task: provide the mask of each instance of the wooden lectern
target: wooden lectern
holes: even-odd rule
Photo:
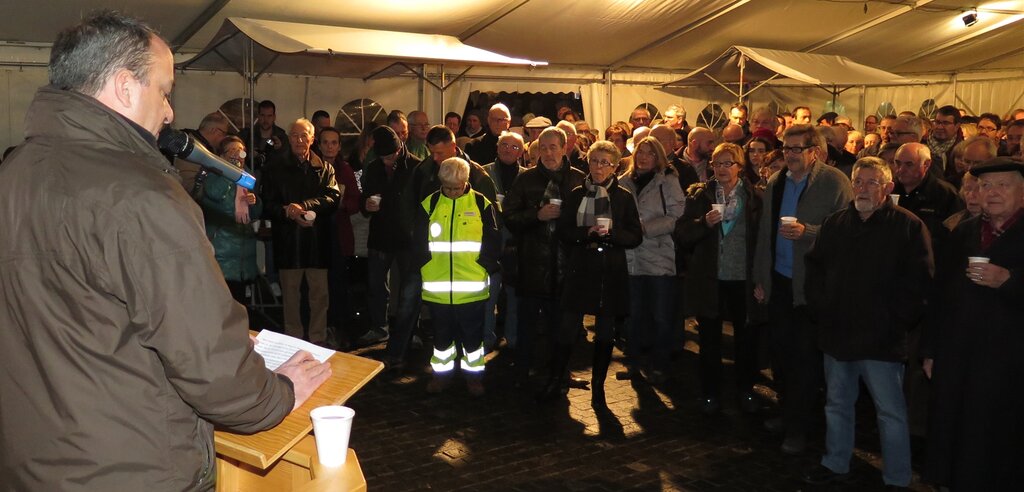
[[[318,406],[343,404],[358,390],[384,368],[381,362],[345,353],[339,352],[329,358],[334,373],[301,407],[292,412],[276,427],[256,434],[243,435],[220,431],[215,432],[215,437],[218,492],[300,491],[307,492],[334,491],[366,491],[366,483],[354,451],[349,449],[345,465],[337,468],[326,468],[319,465],[309,412]]]

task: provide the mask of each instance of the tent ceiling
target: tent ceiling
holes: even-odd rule
[[[202,27],[184,43],[183,50],[197,52],[211,40],[227,17],[245,17],[290,22],[456,36],[471,45],[508,56],[549,61],[556,64],[645,69],[692,69],[702,66],[733,44],[799,51],[834,40],[814,53],[842,55],[863,64],[898,73],[955,71],[977,62],[1008,55],[980,68],[1024,68],[1024,54],[1018,51],[1024,40],[1024,0],[772,0],[561,0],[557,2],[541,0],[331,0],[282,4],[277,0],[48,0],[46,9],[32,8],[7,9],[0,24],[3,41],[51,43],[58,29],[76,21],[85,12],[95,8],[114,6],[145,18],[172,40],[186,32],[197,19]],[[977,25],[965,29],[958,12],[974,7],[981,11]],[[203,15],[212,4],[220,8],[207,17]]]

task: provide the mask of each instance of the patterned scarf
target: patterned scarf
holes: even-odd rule
[[[585,180],[584,185],[586,192],[577,211],[577,226],[584,226],[588,227],[596,225],[596,217],[611,219],[610,201],[608,193],[608,187],[614,186],[616,182],[614,175],[607,180],[602,184],[596,184],[592,181],[592,177],[588,175]],[[614,225],[612,223],[609,228]]]

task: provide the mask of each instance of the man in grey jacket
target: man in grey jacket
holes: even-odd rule
[[[156,133],[174,117],[167,97],[174,85],[173,58],[168,46],[144,23],[115,12],[101,12],[60,33],[52,48],[49,69],[50,86],[39,89],[26,118],[26,140],[0,173],[0,326],[0,489],[26,491],[165,490],[213,490],[215,474],[213,425],[242,432],[255,432],[275,426],[329,377],[331,368],[302,351],[272,374],[249,342],[245,309],[231,298],[204,232],[202,212],[182,188],[177,173],[156,149]]]
[[[833,213],[846,207],[853,197],[850,179],[837,169],[822,163],[827,153],[826,142],[811,125],[795,125],[785,130],[783,149],[786,168],[770,177],[765,194],[766,212],[762,213],[754,265],[755,297],[760,303],[768,303],[771,328],[773,374],[781,394],[782,418],[769,420],[766,424],[771,430],[785,430],[785,438],[781,450],[788,454],[801,454],[806,444],[805,438],[815,405],[817,384],[822,378],[822,356],[816,345],[814,325],[808,312],[804,288],[805,256],[813,242],[824,219]]]

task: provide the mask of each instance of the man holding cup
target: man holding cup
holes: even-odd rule
[[[768,304],[771,324],[772,366],[782,396],[782,419],[771,419],[765,423],[772,430],[785,431],[785,439],[781,450],[789,455],[804,451],[809,424],[813,417],[817,386],[822,376],[822,356],[816,345],[814,324],[806,306],[804,279],[804,257],[813,242],[824,219],[836,211],[846,208],[853,196],[849,178],[836,168],[826,165],[821,159],[827,155],[826,142],[812,125],[795,125],[785,130],[783,150],[787,171],[777,173],[769,180],[765,194],[766,211],[762,214],[753,273],[755,281],[754,295],[758,302]]]
[[[935,317],[923,342],[932,358],[925,359],[925,371],[932,377],[933,399],[928,439],[928,462],[923,474],[926,480],[958,490],[1009,490],[1018,487],[1024,477],[1024,447],[1024,428],[1020,425],[1024,410],[1024,381],[1021,377],[1020,353],[1024,348],[1024,311],[1020,305],[1024,295],[1024,188],[1024,165],[1007,157],[998,157],[971,169],[970,174],[978,177],[983,214],[963,221],[953,230],[937,266],[938,298],[934,308]]]

